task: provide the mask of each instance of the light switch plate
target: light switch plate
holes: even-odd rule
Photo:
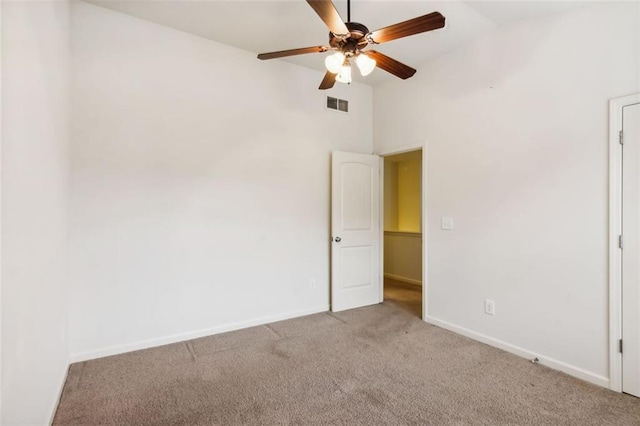
[[[453,230],[454,228],[453,222],[453,218],[451,217],[442,217],[441,224],[441,229],[444,230]]]
[[[486,301],[485,299],[485,314],[490,315],[495,315],[495,302],[487,299]]]

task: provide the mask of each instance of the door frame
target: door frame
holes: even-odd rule
[[[427,141],[421,143],[401,146],[394,148],[377,151],[373,154],[380,156],[380,171],[381,175],[380,196],[380,282],[380,297],[381,303],[384,299],[384,201],[384,157],[395,155],[418,150],[422,150],[421,203],[422,239],[422,321],[427,322],[427,312],[427,241],[426,237],[427,233],[427,161]]]
[[[610,389],[622,393],[622,355],[619,351],[619,341],[622,337],[622,257],[619,245],[619,238],[622,232],[622,146],[619,141],[623,123],[623,107],[640,103],[640,93],[610,100],[609,107],[609,383]]]

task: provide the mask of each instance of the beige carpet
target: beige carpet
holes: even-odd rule
[[[384,304],[333,314],[320,314],[171,345],[72,365],[54,425],[135,425],[354,424],[512,425],[640,425],[640,399],[598,387],[425,323],[406,311]]]

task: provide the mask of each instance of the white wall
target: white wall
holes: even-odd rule
[[[410,80],[389,83],[374,90],[374,146],[378,152],[427,140],[428,146],[427,230],[428,276],[427,286],[428,320],[521,353],[540,355],[543,362],[605,386],[608,380],[608,299],[607,266],[608,99],[640,91],[639,45],[640,39],[638,3],[591,5],[563,15],[521,22],[418,68],[418,73]],[[455,218],[455,231],[441,231],[438,223],[443,215]],[[496,301],[496,316],[488,316],[483,313],[484,298]]]
[[[259,62],[254,54],[84,3],[75,3],[72,9],[73,68],[72,109],[73,117],[71,227],[72,261],[70,344],[73,359],[83,359],[255,323],[329,308],[329,174],[331,149],[365,153],[372,152],[372,89],[365,85],[337,86],[332,95],[350,100],[349,115],[325,109],[325,93],[317,90],[323,74],[280,61]],[[310,288],[311,277],[318,283],[315,289]]]
[[[69,47],[68,6],[66,2],[39,1],[35,2],[3,2],[2,7],[2,198],[2,412],[1,425],[49,424],[68,366],[67,321],[67,226],[68,188],[68,101]]]

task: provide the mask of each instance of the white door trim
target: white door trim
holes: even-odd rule
[[[404,153],[417,150],[422,150],[422,205],[421,203],[422,215],[422,321],[427,322],[427,274],[427,236],[428,234],[427,209],[427,141],[421,143],[403,146],[391,149],[374,152],[374,155],[379,155],[381,158],[381,165],[385,163],[382,157]],[[381,287],[381,300],[383,300],[384,260],[384,216],[384,186],[383,182],[384,176],[384,170],[382,166],[381,171],[382,183],[380,186],[380,209],[381,261],[380,267]]]
[[[610,389],[622,393],[622,356],[619,350],[619,341],[622,337],[622,258],[618,240],[622,230],[622,146],[619,139],[622,128],[623,107],[640,103],[640,93],[610,100],[609,143],[609,373]]]

